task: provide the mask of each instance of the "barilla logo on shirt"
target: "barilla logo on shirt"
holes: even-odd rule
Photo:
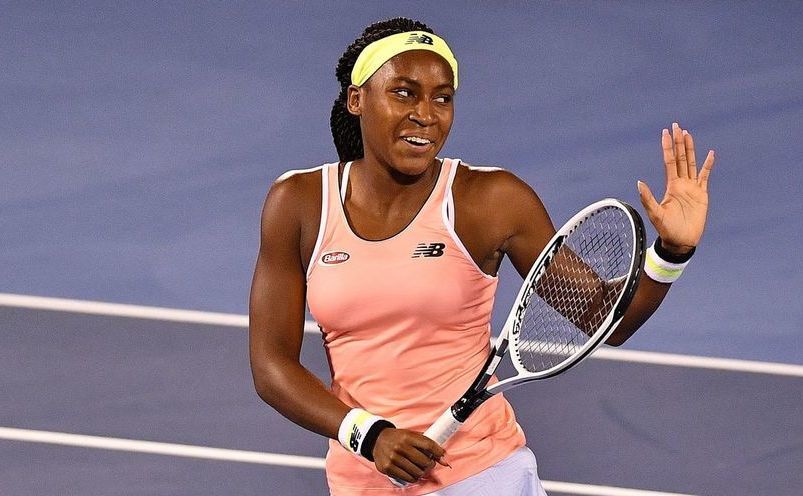
[[[333,265],[342,263],[347,261],[351,256],[347,253],[342,251],[338,251],[334,252],[330,252],[325,254],[321,257],[321,263],[328,265]]]

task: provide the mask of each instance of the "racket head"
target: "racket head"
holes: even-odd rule
[[[520,383],[553,376],[566,370],[586,357],[607,339],[621,320],[636,290],[643,263],[645,236],[643,223],[638,213],[630,205],[615,199],[605,199],[590,205],[579,212],[561,227],[543,250],[525,278],[499,339],[507,341],[512,362],[519,374],[487,388],[489,392],[499,392]]]

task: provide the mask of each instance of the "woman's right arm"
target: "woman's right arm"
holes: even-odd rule
[[[342,402],[313,374],[299,362],[305,317],[306,276],[301,254],[301,237],[305,208],[309,211],[309,203],[301,183],[305,180],[296,174],[279,180],[271,187],[264,205],[261,221],[261,242],[250,294],[249,315],[249,340],[250,360],[255,389],[263,400],[291,421],[309,430],[336,440],[340,424],[351,408]],[[445,452],[438,444],[418,433],[403,429],[387,428],[380,433],[373,450],[376,467],[380,472],[408,482],[414,482],[434,464],[433,457],[438,463]]]
[[[249,339],[250,361],[255,388],[261,398],[280,413],[298,425],[327,437],[336,439],[340,423],[350,408],[335,397],[317,377],[301,365],[299,358],[302,343],[305,313],[306,278],[300,252],[303,205],[303,190],[300,176],[290,176],[275,182],[267,195],[261,218],[261,241],[251,288],[249,310]]]

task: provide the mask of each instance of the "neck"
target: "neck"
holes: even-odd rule
[[[405,174],[396,170],[390,163],[384,163],[366,153],[366,156],[353,162],[349,180],[352,201],[356,200],[360,203],[369,202],[383,210],[391,209],[411,199],[429,194],[432,189],[440,171],[440,161],[436,159],[420,174],[416,175]],[[352,179],[356,177],[356,182]]]
[[[393,196],[416,190],[420,187],[427,188],[432,185],[439,171],[439,160],[435,159],[419,174],[407,174],[400,171],[390,163],[380,158],[366,150],[364,157],[353,162],[352,173],[357,169],[361,182],[377,194],[384,196]]]

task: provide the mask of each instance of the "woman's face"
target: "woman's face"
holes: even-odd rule
[[[372,159],[384,164],[405,175],[418,175],[426,171],[442,148],[449,133],[453,120],[453,77],[451,68],[445,60],[435,53],[421,50],[415,50],[402,53],[390,59],[361,87],[350,86],[348,98],[348,108],[351,113],[360,116],[361,129],[366,159]]]

